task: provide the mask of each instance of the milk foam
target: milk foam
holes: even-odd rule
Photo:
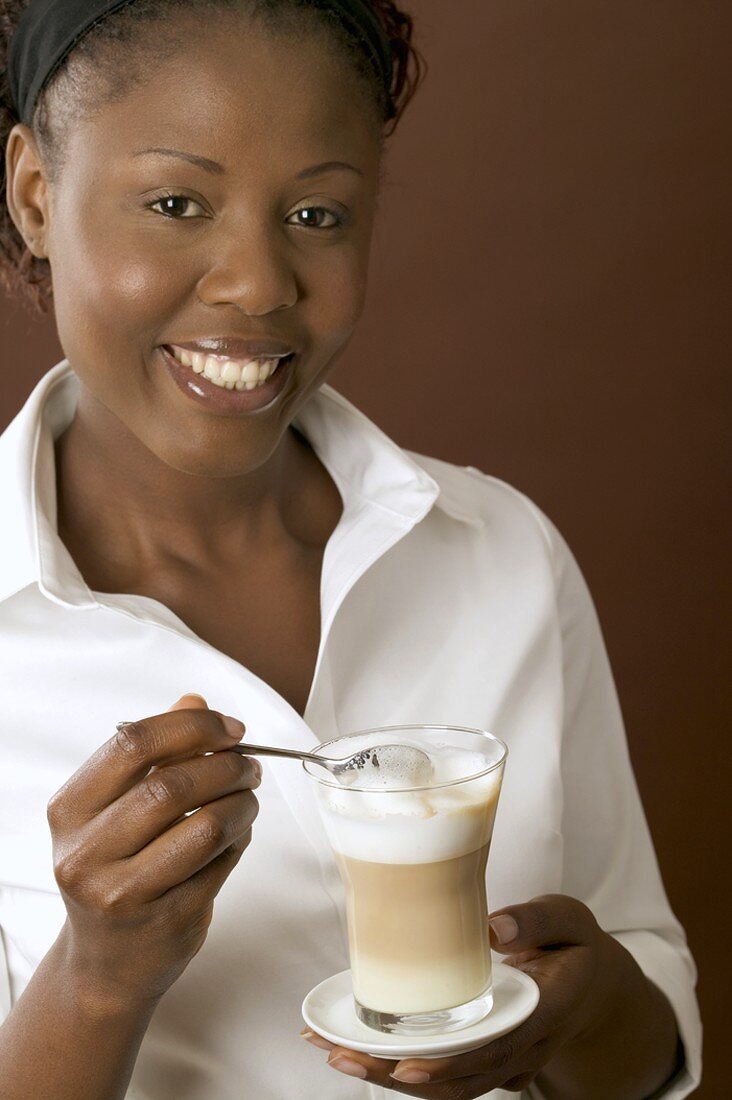
[[[381,863],[406,864],[446,860],[474,851],[489,841],[500,787],[502,767],[472,779],[465,779],[495,764],[495,757],[453,746],[428,744],[401,739],[401,743],[412,744],[428,754],[434,768],[430,787],[413,791],[388,789],[374,787],[364,790],[318,784],[320,808],[331,845],[345,857]],[[356,752],[367,746],[355,739],[349,751]]]
[[[338,782],[343,786],[367,787],[371,789],[390,789],[426,786],[433,780],[433,765],[429,756],[422,747],[418,748],[402,742],[397,744],[372,747],[354,756],[348,768],[337,774]]]

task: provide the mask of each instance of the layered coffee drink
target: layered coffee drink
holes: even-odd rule
[[[380,774],[378,784],[341,786],[337,782],[318,783],[320,808],[346,890],[350,960],[354,997],[359,1018],[377,1029],[411,1033],[454,1029],[484,1017],[491,1009],[491,969],[485,875],[506,750],[500,741],[479,732],[436,727],[400,728],[401,743],[418,747],[429,755],[432,773],[428,785],[410,787],[408,774]],[[327,755],[348,755],[374,742],[374,733],[369,731],[320,746]],[[377,731],[382,744],[394,744],[394,729]]]

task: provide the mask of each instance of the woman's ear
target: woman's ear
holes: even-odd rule
[[[23,124],[17,124],[11,131],[8,138],[6,153],[7,203],[11,218],[32,254],[39,258],[47,258],[46,241],[49,226],[48,189],[38,145],[31,129]]]

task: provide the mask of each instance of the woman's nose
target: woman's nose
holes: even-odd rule
[[[294,270],[286,254],[286,242],[275,241],[265,233],[258,233],[247,237],[228,240],[198,284],[197,291],[199,299],[206,305],[235,305],[248,315],[259,316],[294,305],[299,296],[298,284]]]

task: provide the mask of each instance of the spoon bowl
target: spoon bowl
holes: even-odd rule
[[[389,786],[389,779],[403,781],[404,786],[428,786],[433,773],[433,767],[429,756],[421,750],[409,745],[380,745],[366,748],[350,757],[337,759],[303,751],[241,742],[230,750],[245,756],[276,756],[312,762],[324,768],[342,784],[349,785],[357,781],[377,789]]]

